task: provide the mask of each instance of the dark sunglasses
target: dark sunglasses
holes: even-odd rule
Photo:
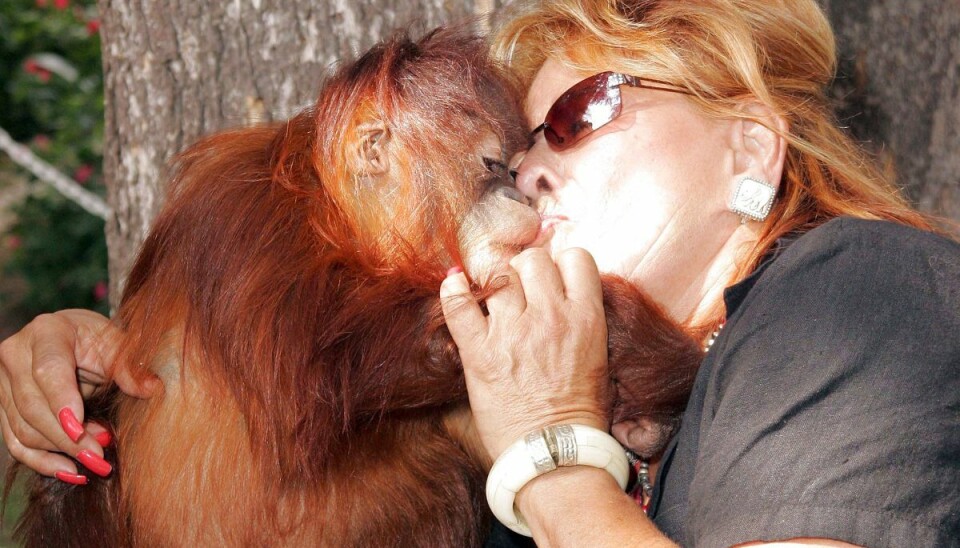
[[[622,108],[620,86],[623,85],[692,95],[689,91],[678,88],[670,83],[648,78],[641,78],[611,71],[607,71],[589,77],[579,82],[567,90],[556,100],[547,113],[544,122],[532,131],[532,137],[542,130],[551,149],[561,151],[570,148],[592,133],[615,119],[620,115]]]

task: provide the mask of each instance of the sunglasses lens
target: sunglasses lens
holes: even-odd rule
[[[619,115],[621,106],[621,98],[619,85],[610,85],[611,73],[607,72],[590,77],[580,82],[565,92],[553,105],[546,116],[544,132],[547,142],[557,150],[569,148],[593,132],[611,121]]]

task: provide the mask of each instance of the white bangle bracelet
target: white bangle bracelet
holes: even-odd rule
[[[598,429],[581,425],[558,425],[531,432],[510,446],[498,457],[489,474],[486,485],[487,501],[495,517],[514,532],[532,537],[530,529],[515,507],[516,494],[531,480],[560,466],[586,465],[606,470],[615,478],[621,489],[625,489],[629,476],[629,465],[624,450],[612,436]]]

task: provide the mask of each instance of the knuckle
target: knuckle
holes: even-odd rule
[[[587,323],[601,323],[606,324],[606,310],[603,305],[602,301],[586,301],[588,302],[578,303],[577,312]]]
[[[568,318],[558,310],[552,307],[546,307],[538,312],[538,321],[540,324],[539,332],[546,338],[552,342],[558,341],[563,339],[568,331],[569,325]]]
[[[451,314],[455,314],[461,306],[463,306],[466,300],[465,294],[451,292],[445,294],[440,297],[440,302],[443,314],[447,316]]]
[[[42,417],[43,415],[51,413],[51,412],[45,401],[43,401],[36,399],[28,399],[25,401],[18,402],[17,408],[20,412],[20,416],[26,419],[30,419]]]
[[[593,261],[592,255],[586,250],[587,249],[576,247],[563,250],[557,259],[561,260],[565,263],[574,265],[587,264]]]
[[[546,252],[541,248],[529,248],[522,251],[511,259],[510,263],[513,267],[528,265]]]
[[[25,465],[26,453],[23,447],[19,445],[8,443],[7,448],[9,454],[12,460]]]
[[[14,350],[14,335],[0,342],[0,366],[6,368],[8,363],[13,360]]]
[[[602,312],[598,313],[588,311],[584,311],[582,317],[582,329],[588,333],[592,334],[603,335],[606,339],[607,329],[606,319]]]
[[[66,361],[63,356],[51,355],[40,356],[36,357],[33,364],[32,373],[34,380],[39,384],[44,384],[56,379],[61,375]]]
[[[8,439],[3,439],[10,455],[19,462],[23,462],[28,453],[27,448],[14,436],[12,436]]]
[[[42,325],[57,325],[61,322],[61,318],[59,314],[55,312],[50,312],[46,313],[42,313],[35,317],[31,324]]]
[[[516,270],[519,270],[521,266],[527,259],[530,256],[527,254],[529,250],[525,250],[509,259],[508,264]]]
[[[449,306],[458,306],[472,296],[470,289],[461,279],[455,276],[448,276],[441,282],[440,289],[440,303],[444,310]]]
[[[20,338],[25,336],[24,332],[20,332],[0,342],[0,367],[4,370],[13,370],[15,365],[24,360],[23,349],[24,345],[20,344]]]
[[[14,439],[20,444],[29,443],[30,438],[34,437],[33,429],[28,426],[23,421],[18,419],[19,420],[10,420],[9,423],[10,429],[13,434]]]
[[[540,274],[554,264],[547,252],[540,248],[531,248],[522,252],[511,260],[510,264],[521,276],[525,277]]]
[[[61,324],[61,319],[54,313],[45,313],[37,316],[30,322],[27,325],[24,329],[24,331],[37,331],[42,332],[47,330],[54,329]]]

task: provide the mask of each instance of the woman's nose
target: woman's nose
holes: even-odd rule
[[[536,144],[532,150],[515,155],[510,162],[510,173],[514,180],[518,190],[534,201],[541,196],[552,193],[559,187],[559,178],[557,174],[541,155],[535,152]]]

